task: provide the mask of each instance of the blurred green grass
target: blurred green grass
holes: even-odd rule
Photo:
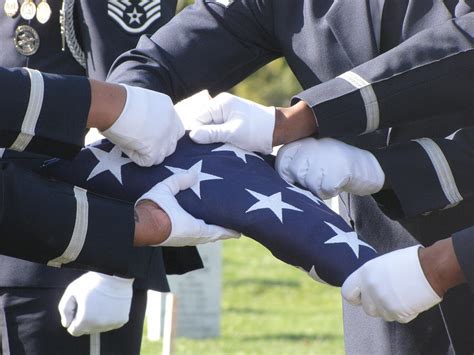
[[[279,261],[259,244],[247,237],[239,240],[229,240],[224,242],[223,255],[223,282],[221,336],[215,339],[193,340],[179,337],[175,341],[175,354],[243,354],[247,355],[254,354],[344,354],[341,308],[341,302],[338,289],[316,283],[302,272]],[[162,342],[150,342],[144,337],[142,347],[142,355],[161,354]]]

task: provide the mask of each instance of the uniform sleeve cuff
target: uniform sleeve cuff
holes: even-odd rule
[[[133,217],[133,205],[113,199],[105,198],[88,192],[88,205],[89,213],[86,238],[81,251],[77,259],[73,262],[65,265],[69,267],[78,267],[78,265],[94,265],[97,270],[107,270],[108,273],[132,277],[139,276],[142,269],[138,266],[131,266],[132,262],[137,260],[137,253],[141,253],[143,258],[140,265],[145,269],[148,265],[151,255],[147,255],[146,250],[141,251],[141,249],[133,247],[135,224]]]
[[[404,217],[410,217],[446,207],[449,203],[444,194],[431,161],[426,153],[420,145],[415,142],[408,142],[410,143],[398,144],[382,149],[372,151],[382,167],[394,193],[398,200]]]
[[[474,292],[474,265],[473,261],[474,249],[474,227],[471,227],[454,234],[452,238],[455,253],[470,289]]]
[[[77,76],[70,76],[66,79],[60,76],[51,74],[43,74],[44,86],[44,94],[43,103],[37,125],[35,138],[27,149],[53,156],[57,156],[65,158],[71,158],[80,151],[83,146],[91,100],[91,93],[89,81],[85,78]]]
[[[308,89],[304,91],[292,98],[292,104],[301,100],[306,102],[312,108],[318,123],[320,137],[338,137],[362,134],[367,130],[367,120],[366,109],[360,91],[341,78],[336,78]]]

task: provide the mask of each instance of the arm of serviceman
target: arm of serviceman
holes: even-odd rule
[[[432,117],[439,117],[447,113],[458,112],[472,116],[474,109],[474,85],[472,85],[472,76],[474,72],[474,14],[470,13],[430,29],[420,32],[393,49],[331,80],[304,91],[293,99],[293,103],[300,101],[306,102],[308,106],[293,107],[290,114],[310,119],[311,110],[318,123],[317,133],[319,137],[332,137],[356,135],[372,132],[378,129],[406,124],[416,120],[426,120]]]
[[[273,19],[271,8],[265,1],[244,0],[233,2],[229,7],[218,1],[198,0],[194,4],[185,8],[151,37],[142,36],[136,48],[125,53],[116,60],[108,77],[108,81],[128,84],[143,87],[167,94],[176,102],[186,98],[207,88],[212,96],[228,90],[257,69],[282,55],[278,44],[273,36]]]
[[[88,80],[84,78],[72,76],[67,77],[49,74],[43,74],[33,69],[10,69],[0,68],[0,81],[4,88],[0,99],[3,110],[3,117],[0,123],[0,143],[2,147],[8,148],[18,151],[28,151],[62,157],[71,157],[81,149],[90,105],[90,86]]]
[[[241,234],[216,226],[208,225],[186,213],[178,204],[174,196],[181,190],[187,189],[197,181],[197,175],[183,174],[174,176],[158,184],[142,197],[136,207],[124,202],[94,194],[80,188],[56,181],[52,181],[39,176],[29,170],[20,168],[13,163],[5,162],[0,165],[0,196],[3,202],[0,208],[0,232],[3,236],[0,240],[0,252],[6,255],[46,264],[50,266],[92,269],[113,274],[136,277],[144,275],[148,267],[152,251],[150,248],[133,248],[133,247],[162,245],[169,246],[179,246],[192,245],[233,237],[237,237]]]
[[[103,135],[119,146],[133,161],[142,166],[149,166],[159,163],[174,151],[178,139],[184,135],[184,128],[180,121],[169,97],[163,94],[144,89],[118,85],[91,80],[80,77],[44,74],[32,69],[0,69],[0,82],[10,89],[0,98],[6,111],[5,117],[0,124],[0,146],[18,151],[29,151],[58,157],[71,158],[82,148],[86,127],[95,127],[101,130]],[[161,122],[154,119],[155,112],[160,112]]]
[[[400,204],[402,214],[406,216],[412,216],[435,210],[452,207],[464,200],[470,200],[474,197],[473,172],[472,167],[474,163],[474,127],[467,127],[459,130],[447,138],[421,138],[404,143],[391,145],[385,148],[372,151],[384,172],[387,179],[386,185],[393,191]]]
[[[110,273],[126,275],[130,273],[131,262],[139,259],[133,257],[134,252],[142,253],[139,249],[133,250],[135,224],[133,206],[117,200],[109,199],[90,193],[83,189],[60,182],[47,180],[28,170],[20,168],[13,163],[6,162],[1,164],[0,174],[2,199],[0,229],[3,236],[0,241],[0,253],[58,267],[63,266],[98,269]],[[142,256],[146,264],[146,252]]]

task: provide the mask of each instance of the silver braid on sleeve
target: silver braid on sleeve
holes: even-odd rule
[[[64,49],[64,42],[65,42],[75,60],[84,68],[86,69],[86,59],[85,54],[80,45],[77,39],[74,26],[74,8],[75,0],[63,0],[60,19],[61,27],[61,33],[63,37],[63,51]]]

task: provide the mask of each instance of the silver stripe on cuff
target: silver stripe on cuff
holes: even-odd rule
[[[101,351],[100,333],[92,333],[94,334],[90,334],[90,355],[100,355]]]
[[[450,205],[455,205],[462,201],[463,199],[458,189],[452,172],[448,162],[440,147],[432,140],[428,138],[421,138],[413,140],[421,145],[426,152],[433,165],[444,193],[447,199],[450,203]]]
[[[69,244],[61,256],[58,257],[49,261],[47,265],[55,267],[61,267],[61,265],[75,261],[82,250],[86,239],[88,227],[88,219],[89,209],[87,197],[87,191],[78,187],[74,187],[74,192],[77,204],[75,224]]]
[[[352,71],[349,71],[342,74],[338,77],[346,81],[358,89],[359,89],[365,106],[366,111],[367,123],[366,129],[363,134],[372,132],[378,129],[380,120],[380,114],[378,102],[377,98],[373,89],[372,85],[360,76]]]
[[[35,135],[35,131],[36,127],[42,107],[44,95],[44,82],[42,74],[36,70],[25,68],[30,76],[30,96],[26,112],[22,124],[20,133],[10,148],[20,152],[24,151]]]
[[[5,148],[0,148],[0,158],[2,158],[5,152]]]

